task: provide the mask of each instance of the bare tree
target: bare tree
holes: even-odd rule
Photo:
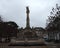
[[[47,28],[46,26],[46,28],[50,30],[56,30],[60,31],[60,5],[59,7],[57,3],[56,5],[56,8],[52,8],[52,11],[50,12],[50,16],[48,16]]]

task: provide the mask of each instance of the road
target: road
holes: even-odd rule
[[[9,43],[0,43],[0,48],[60,48],[60,44],[48,43],[47,46],[8,46]]]

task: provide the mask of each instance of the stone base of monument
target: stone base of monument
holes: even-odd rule
[[[29,40],[23,41],[15,41],[10,43],[9,46],[46,46],[46,45],[43,40],[44,39],[41,39],[37,40],[33,40],[27,41]]]

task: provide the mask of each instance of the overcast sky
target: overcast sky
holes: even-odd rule
[[[29,15],[30,19],[30,26],[33,27],[31,26],[36,27],[45,27],[46,25],[46,23],[47,15],[48,17],[51,11],[52,7],[54,7],[56,4],[57,3],[60,5],[60,4],[59,4],[60,0],[0,0],[0,14],[2,17],[4,21],[13,21],[17,23],[20,27],[25,27],[26,25],[26,6],[29,6],[30,12],[30,17]]]

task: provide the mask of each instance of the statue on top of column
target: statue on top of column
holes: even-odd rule
[[[29,7],[27,5],[26,10],[27,10],[26,13],[27,13],[31,12],[29,11]]]

